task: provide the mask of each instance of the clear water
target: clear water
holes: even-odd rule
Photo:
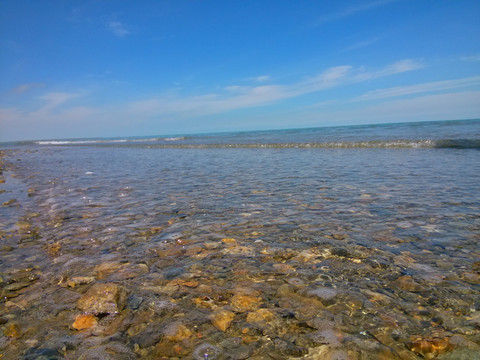
[[[208,343],[217,358],[271,357],[276,358],[347,356],[354,358],[415,358],[473,353],[480,344],[480,246],[480,153],[477,146],[426,146],[424,141],[452,141],[471,145],[480,139],[480,120],[187,136],[172,140],[124,141],[101,139],[94,143],[76,140],[65,143],[27,143],[15,145],[5,152],[1,203],[15,202],[0,207],[2,298],[0,316],[7,326],[18,324],[22,337],[3,336],[0,341],[0,354],[14,358],[49,349],[69,358],[88,357],[91,350],[121,358],[196,357]],[[125,287],[129,295],[125,309],[118,315],[99,316],[96,328],[79,331],[70,327],[80,311],[76,307],[77,298],[92,285],[65,286],[75,276],[93,277],[93,283],[112,282]],[[218,330],[211,322],[212,314],[221,309],[234,312],[234,319],[226,331]],[[165,333],[168,324],[186,323],[193,333],[172,341]],[[240,294],[255,297],[259,303],[244,311],[236,310],[231,300]],[[263,322],[255,322],[248,316],[259,308],[269,310],[273,315]],[[383,146],[399,139],[425,145],[417,146]],[[18,291],[12,284],[25,283],[25,274],[34,274],[36,278]],[[99,272],[98,265],[109,263],[116,271]],[[351,144],[347,147],[297,145],[312,144]],[[229,147],[224,144],[256,144],[252,147]],[[113,351],[106,346],[113,341],[118,345]],[[168,302],[167,310],[154,310]],[[225,239],[236,239],[233,247]]]

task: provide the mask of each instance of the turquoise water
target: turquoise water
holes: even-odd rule
[[[252,132],[139,138],[28,142],[10,147],[4,155],[0,216],[2,242],[0,270],[3,302],[0,306],[0,318],[19,327],[22,337],[0,337],[0,354],[22,358],[46,348],[60,358],[89,358],[94,353],[115,358],[204,358],[201,351],[210,351],[208,358],[320,358],[333,355],[342,358],[390,358],[413,359],[477,354],[480,338],[480,249],[478,245],[480,225],[480,150],[480,120]],[[95,283],[113,283],[123,287],[129,295],[119,314],[95,314],[97,326],[79,331],[71,327],[78,313],[77,299]],[[234,318],[225,330],[217,328],[212,320],[221,309],[230,312]],[[65,284],[80,276],[92,281],[73,287]],[[253,302],[240,309],[236,301],[240,295]],[[191,331],[180,331],[185,324]]]

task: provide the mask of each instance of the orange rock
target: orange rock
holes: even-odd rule
[[[181,279],[174,279],[167,285],[175,285],[173,286],[179,285],[188,287],[192,288],[196,288],[199,284],[199,282],[197,281],[189,281]]]
[[[164,331],[165,336],[168,341],[179,342],[180,342],[189,338],[193,335],[192,331],[182,323],[178,321],[169,325]]]
[[[236,315],[232,312],[227,310],[222,309],[212,314],[211,319],[213,325],[218,329],[224,332],[227,330]]]
[[[449,342],[449,337],[439,338],[430,339],[418,338],[408,344],[410,350],[427,358],[432,358],[437,356],[440,354],[453,350],[454,346]]]
[[[197,307],[204,308],[212,309],[217,306],[214,301],[214,300],[207,296],[203,296],[195,298],[192,300]]]
[[[87,313],[95,314],[110,313],[119,313],[124,307],[126,301],[127,293],[123,287],[112,283],[97,283],[92,286],[89,289],[77,302],[77,308]]]
[[[224,238],[223,237],[222,242],[229,247],[232,247],[237,246],[237,243],[235,239],[233,238]]]
[[[111,274],[117,272],[122,268],[126,266],[128,266],[128,264],[121,263],[117,262],[105,262],[103,263],[95,266],[94,270],[97,275],[98,280],[99,279],[104,279],[110,275]]]
[[[4,330],[4,335],[8,337],[14,338],[18,338],[21,336],[21,332],[19,327],[18,325],[14,323],[11,323],[7,325]]]
[[[58,255],[61,249],[61,245],[59,241],[56,242],[51,244],[49,244],[45,245],[45,249],[50,256],[55,257]]]
[[[267,309],[260,309],[254,312],[250,312],[247,316],[246,322],[250,323],[261,323],[268,322],[266,323],[273,321],[275,318],[275,314],[271,311]]]
[[[88,314],[81,314],[77,316],[75,321],[72,325],[72,327],[78,330],[82,330],[91,328],[97,325],[97,319],[94,315]]]
[[[261,299],[259,297],[243,295],[236,295],[231,298],[231,306],[234,312],[244,312],[258,309],[261,303]]]

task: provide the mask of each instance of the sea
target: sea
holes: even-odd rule
[[[140,137],[39,140],[0,144],[0,357],[7,359],[301,359],[480,359],[480,119],[295,129],[199,134],[178,134]]]

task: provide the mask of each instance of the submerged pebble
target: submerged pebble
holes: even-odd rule
[[[126,300],[127,294],[126,290],[122,287],[112,283],[98,283],[91,286],[88,290],[77,302],[77,308],[88,313],[98,314],[113,313],[115,314],[120,312],[124,308]]]

